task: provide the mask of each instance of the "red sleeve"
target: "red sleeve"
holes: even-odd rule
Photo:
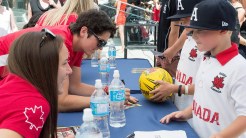
[[[11,45],[12,45],[13,40],[15,40],[13,32],[12,34],[10,34],[6,36],[0,38],[0,80],[4,78],[8,73],[8,69],[6,68],[7,62],[8,53]]]
[[[8,70],[5,66],[7,62],[6,63],[7,58],[6,57],[9,52],[10,46],[11,48],[12,44],[14,41],[15,40],[23,34],[27,32],[33,31],[37,31],[33,29],[36,29],[34,28],[27,28],[29,29],[25,29],[15,32],[16,33],[12,33],[2,37],[0,37],[0,78],[4,77],[8,74]]]
[[[39,97],[27,97],[17,100],[14,104],[13,102],[13,107],[9,107],[7,108],[12,108],[11,110],[7,110],[5,118],[2,123],[1,122],[0,128],[4,128],[12,130],[18,133],[24,137],[27,138],[38,138],[40,134],[42,129],[50,110],[50,108],[47,101],[46,100]]]

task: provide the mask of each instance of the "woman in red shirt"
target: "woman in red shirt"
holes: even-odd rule
[[[115,5],[116,5],[117,9],[116,11],[115,22],[116,24],[119,28],[120,40],[121,38],[122,51],[123,51],[125,47],[124,42],[124,26],[126,22],[126,17],[125,13],[126,7],[127,0],[118,0]],[[122,3],[123,2],[125,3]]]
[[[57,36],[45,29],[43,32],[30,32],[23,35],[15,41],[11,47],[8,58],[8,67],[10,72],[0,83],[0,97],[1,101],[0,108],[0,134],[1,138],[56,138],[57,117],[58,107],[58,93],[62,88],[62,84],[64,80],[68,79],[68,75],[72,72],[67,60],[68,58],[68,51],[61,37]]]
[[[159,22],[160,18],[160,11],[161,5],[159,4],[159,0],[153,0],[154,5],[153,10],[153,19],[152,17],[153,21],[158,22]]]

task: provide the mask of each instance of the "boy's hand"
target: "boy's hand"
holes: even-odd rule
[[[173,91],[173,86],[175,85],[171,84],[170,84],[166,82],[159,80],[160,81],[155,81],[155,83],[160,84],[160,86],[154,90],[149,93],[151,94],[155,94],[149,99],[154,102],[158,102],[163,101],[163,99],[169,96],[170,96]]]
[[[176,111],[178,112],[174,112],[168,115],[167,115],[160,120],[160,123],[164,123],[162,124],[166,123],[166,124],[170,122],[171,120],[180,121],[184,121],[188,120],[190,115],[189,115],[184,111]]]
[[[163,52],[163,54],[168,62],[171,63],[172,59],[174,58],[177,53],[178,52],[174,49],[172,48],[174,47],[171,47],[167,49]]]

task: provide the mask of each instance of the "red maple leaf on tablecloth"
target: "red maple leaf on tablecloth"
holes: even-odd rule
[[[197,56],[197,49],[194,49],[194,48],[189,52],[191,53],[189,53],[191,58],[196,58]]]
[[[214,79],[214,81],[212,81],[214,88],[215,86],[218,90],[219,89],[224,87],[224,82],[223,84],[224,79],[225,78],[216,76]]]
[[[29,130],[30,128],[32,131],[33,127],[38,131],[39,127],[40,128],[42,129],[44,122],[44,121],[43,117],[44,113],[42,109],[42,106],[37,107],[36,104],[33,109],[32,107],[28,108],[26,107],[24,112],[23,112],[26,118],[26,121],[25,122],[29,124],[30,124]]]

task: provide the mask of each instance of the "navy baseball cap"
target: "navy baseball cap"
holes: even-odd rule
[[[188,28],[200,29],[205,30],[228,30],[233,31],[235,30],[236,20],[237,13],[234,7],[226,0],[203,0],[203,1],[199,3],[194,7],[190,20],[190,25],[186,26],[184,25],[180,25]]]
[[[167,18],[168,19],[177,19],[189,17],[191,16],[194,6],[198,3],[202,1],[203,0],[176,0],[176,14]]]

